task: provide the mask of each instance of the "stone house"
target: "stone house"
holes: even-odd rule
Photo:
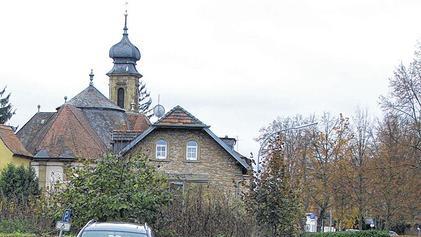
[[[141,153],[146,154],[157,168],[168,174],[171,184],[183,187],[187,184],[194,183],[199,183],[214,184],[232,192],[239,193],[240,189],[241,183],[247,179],[250,166],[248,159],[234,150],[234,145],[231,139],[225,138],[221,139],[210,130],[210,126],[203,123],[180,106],[176,106],[164,116],[138,136],[118,153],[123,156],[128,156]]]

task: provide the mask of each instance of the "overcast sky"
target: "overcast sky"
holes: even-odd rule
[[[408,62],[412,57],[416,41],[421,39],[421,1],[417,0],[287,0],[129,0],[128,15],[129,38],[140,50],[143,56],[137,66],[155,102],[159,94],[167,111],[178,103],[204,122],[219,136],[227,135],[239,138],[239,150],[245,155],[258,150],[258,145],[254,140],[260,128],[266,125],[278,116],[283,117],[299,114],[307,115],[326,111],[351,115],[357,106],[367,108],[373,115],[379,115],[378,97],[388,92],[388,79],[399,62]],[[108,56],[108,49],[120,40],[123,26],[124,0],[60,0],[14,0],[0,2],[0,87],[7,85],[8,92],[12,92],[11,101],[17,110],[9,124],[23,126],[37,110],[37,105],[41,104],[41,111],[51,111],[64,102],[63,96],[72,97],[88,86],[90,68],[94,69],[95,76],[94,85],[108,97],[108,78],[105,74],[112,68],[112,61]]]

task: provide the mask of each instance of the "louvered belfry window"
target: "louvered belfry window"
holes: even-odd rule
[[[117,105],[122,108],[124,109],[124,102],[125,92],[123,88],[119,88],[118,90],[117,99]]]

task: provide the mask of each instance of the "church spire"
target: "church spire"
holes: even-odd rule
[[[124,32],[123,35],[128,35],[128,31],[127,33],[128,29],[127,24],[128,10],[127,11],[128,2],[126,1],[125,5],[126,7],[124,17],[125,17],[125,21],[124,28],[123,27]]]
[[[110,48],[109,53],[109,57],[113,59],[113,67],[107,74],[109,77],[109,98],[117,105],[121,108],[127,111],[138,111],[139,89],[139,79],[143,76],[137,71],[136,64],[140,59],[141,55],[139,50],[135,45],[130,42],[128,35],[127,19],[128,15],[127,10],[127,1],[126,4],[126,8],[124,14],[124,21],[123,34],[121,40]]]
[[[121,40],[116,44],[111,47],[109,51],[109,57],[113,59],[114,66],[107,74],[108,76],[115,75],[132,75],[140,78],[142,75],[137,71],[136,66],[136,62],[140,60],[141,56],[139,49],[134,45],[130,41],[128,37],[127,16],[128,18],[127,7],[124,15],[125,19],[123,31],[123,36]]]

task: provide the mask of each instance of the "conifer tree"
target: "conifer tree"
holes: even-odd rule
[[[139,112],[145,114],[146,116],[150,116],[152,109],[150,107],[152,103],[152,100],[150,96],[150,92],[146,90],[146,84],[142,81],[141,81],[138,89],[139,101],[138,100],[139,108]]]
[[[12,164],[10,164],[0,172],[0,192],[3,198],[9,201],[17,202],[23,204],[28,202],[31,198],[40,196],[40,191],[38,181],[35,172],[32,167],[26,168],[22,166],[17,167]]]
[[[15,113],[11,104],[9,101],[10,95],[10,93],[4,97],[2,96],[4,95],[6,91],[6,86],[4,89],[0,91],[0,124],[3,124],[7,122]]]

